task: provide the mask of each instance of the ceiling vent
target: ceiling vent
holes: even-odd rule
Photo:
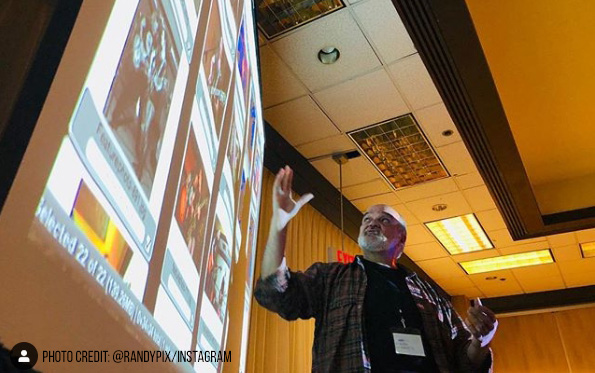
[[[308,22],[328,14],[345,6],[341,0],[259,0],[257,3],[257,22],[260,29],[269,40],[274,38],[288,31],[298,27]]]
[[[448,173],[411,114],[407,114],[389,121],[354,131],[350,132],[349,135],[359,147],[361,151],[374,165],[395,190],[447,177]]]

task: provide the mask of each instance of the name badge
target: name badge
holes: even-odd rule
[[[421,336],[421,332],[417,329],[411,328],[396,328],[392,330],[391,329],[392,333],[395,347],[395,352],[398,354],[425,357],[425,353]]]

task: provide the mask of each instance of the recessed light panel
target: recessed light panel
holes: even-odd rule
[[[344,7],[343,1],[338,0],[261,0],[257,2],[257,24],[269,40],[283,33],[299,26],[314,19]]]
[[[583,257],[585,258],[590,257],[595,257],[595,241],[593,242],[585,243],[581,243],[580,245]]]
[[[449,252],[452,255],[494,248],[493,245],[478,222],[474,214],[468,214],[466,215],[450,218],[425,224],[432,233]]]
[[[419,127],[411,115],[406,115],[390,121],[348,133],[362,150],[363,154],[370,159],[379,171],[395,189],[406,187],[449,176]]]
[[[468,274],[474,274],[500,270],[509,269],[542,264],[553,263],[554,260],[549,249],[542,250],[508,255],[459,263]]]

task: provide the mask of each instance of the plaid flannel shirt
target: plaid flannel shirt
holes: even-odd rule
[[[282,263],[277,272],[264,279],[259,278],[256,285],[254,295],[259,304],[287,320],[315,318],[312,372],[370,372],[370,364],[365,344],[363,314],[367,277],[361,260],[358,255],[355,261],[349,264],[335,263],[315,263],[304,272],[292,272]],[[479,369],[474,369],[467,356],[467,347],[473,338],[466,326],[449,301],[439,296],[432,286],[412,272],[407,270],[406,282],[421,315],[425,333],[437,366],[440,372],[492,372],[492,359],[491,352]]]

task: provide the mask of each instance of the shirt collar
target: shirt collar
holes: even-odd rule
[[[412,278],[418,275],[413,271],[403,265],[399,265],[398,268],[403,270],[405,273],[406,278]],[[365,270],[364,264],[363,261],[363,255],[356,255],[353,263],[357,263],[361,268]],[[376,263],[378,264],[386,267],[391,268],[393,268],[383,263]]]

